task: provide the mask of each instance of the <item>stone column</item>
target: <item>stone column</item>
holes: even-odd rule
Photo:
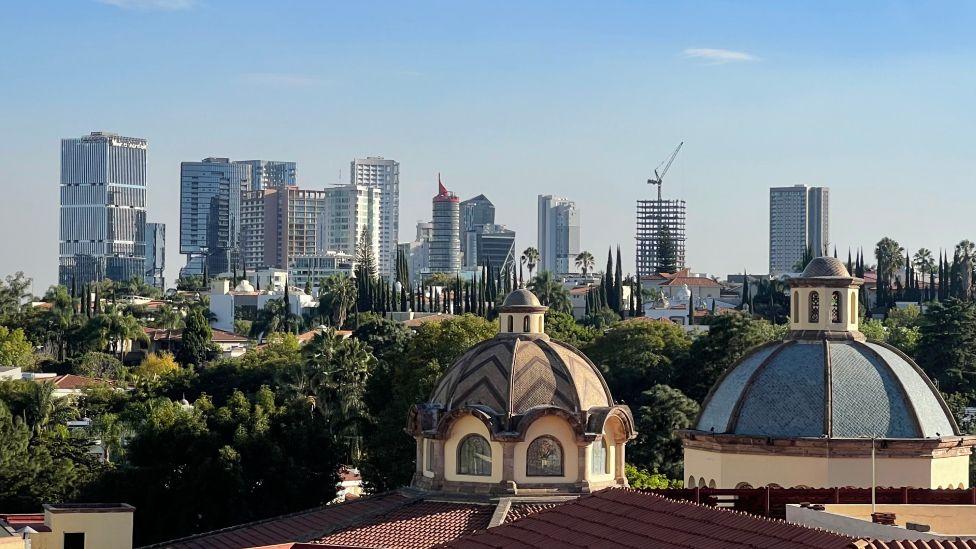
[[[502,441],[502,461],[501,465],[502,469],[502,478],[500,484],[500,490],[504,493],[508,493],[513,494],[517,493],[517,484],[515,481],[515,450],[516,442],[508,441]]]

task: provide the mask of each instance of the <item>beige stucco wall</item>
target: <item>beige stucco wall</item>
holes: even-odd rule
[[[0,548],[7,549],[22,549],[26,546],[24,540],[19,537],[0,537]]]
[[[499,483],[502,479],[502,460],[503,452],[501,443],[490,440],[488,428],[482,422],[471,416],[463,416],[453,423],[444,447],[445,479],[452,481]],[[490,476],[457,475],[457,450],[459,442],[467,435],[473,433],[478,434],[488,440],[492,451],[491,459],[492,465]]]
[[[607,451],[608,473],[591,473],[591,466],[594,447],[598,446],[603,443],[599,440],[595,441],[587,446],[585,457],[586,461],[584,470],[588,479],[594,482],[612,481],[615,477],[616,448],[612,440],[607,439]]]
[[[857,330],[857,300],[858,290],[854,288],[816,288],[801,287],[792,289],[792,297],[790,323],[792,330],[813,330],[852,331]],[[840,292],[840,323],[831,323],[830,312],[831,294],[835,291]],[[809,310],[810,296],[814,293],[819,293],[819,322],[815,323],[809,322]],[[798,307],[798,322],[794,322],[797,318],[794,314],[794,307]]]
[[[85,532],[85,548],[114,549],[132,549],[133,513],[129,512],[79,512],[53,513],[45,511],[45,523],[51,528],[51,532],[32,536],[32,549],[62,549],[64,533]]]
[[[969,488],[969,464],[970,456],[954,456],[933,460],[931,464],[931,483],[933,487],[952,488]],[[972,529],[976,532],[976,526]]]
[[[503,333],[544,333],[544,314],[540,313],[501,313],[499,316],[499,331]],[[524,318],[529,317],[529,331],[524,330]],[[512,329],[509,330],[508,318],[513,318]]]
[[[574,482],[578,481],[579,461],[578,450],[575,437],[571,427],[564,419],[553,416],[543,416],[534,421],[528,428],[523,442],[516,443],[514,454],[514,478],[517,483],[529,482],[534,483],[559,483]],[[530,443],[543,434],[555,437],[563,448],[563,476],[536,476],[530,477],[526,476],[527,449]]]
[[[708,486],[713,479],[717,488],[735,488],[743,481],[754,487],[776,484],[782,487],[806,486],[816,488],[854,486],[871,487],[871,458],[834,458],[721,453],[687,447],[684,451],[684,480],[686,484],[693,475],[697,485],[702,478]],[[876,477],[878,486],[933,488],[962,485],[968,486],[968,456],[938,458],[897,458],[877,457],[876,462]]]
[[[930,525],[931,533],[961,535],[976,535],[976,506],[968,505],[948,505],[938,504],[928,505],[910,504],[906,505],[892,504],[877,504],[877,512],[896,513],[896,524],[903,526],[908,522]],[[872,508],[870,504],[826,504],[824,509],[828,512],[871,521]]]

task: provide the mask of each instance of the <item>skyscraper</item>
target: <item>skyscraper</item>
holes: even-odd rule
[[[580,252],[580,213],[574,201],[551,195],[538,195],[538,247],[540,258],[539,272],[548,271],[558,274],[574,272],[575,258]]]
[[[257,190],[274,187],[297,186],[296,162],[271,161],[267,160],[241,160],[234,163],[250,165],[252,176],[250,182],[250,186],[242,191]]]
[[[433,225],[430,245],[429,270],[434,273],[438,272],[455,273],[461,269],[459,200],[456,194],[448,191],[443,185],[438,176],[438,193],[433,199]]]
[[[683,268],[685,264],[686,231],[686,204],[684,200],[659,199],[637,200],[636,268],[639,276],[645,276],[665,270],[675,270]],[[667,265],[673,261],[673,268]],[[662,257],[665,253],[671,257]]]
[[[355,159],[351,162],[350,177],[351,184],[380,188],[382,192],[381,196],[378,259],[379,274],[386,277],[392,276],[395,262],[398,239],[399,211],[399,162],[381,157],[368,157],[363,159]]]
[[[241,251],[246,268],[254,270],[265,268],[288,269],[296,257],[314,254],[318,249],[318,225],[326,204],[326,191],[300,189],[295,186],[273,187],[243,193],[241,201]]]
[[[164,276],[165,270],[165,224],[161,223],[146,223],[146,240],[145,275],[145,283],[165,291],[165,280]]]
[[[324,206],[319,222],[319,231],[320,235],[319,252],[335,251],[355,256],[361,236],[366,231],[376,258],[381,245],[380,227],[382,223],[382,190],[377,187],[350,184],[326,188],[324,192]]]
[[[464,269],[474,269],[480,266],[486,266],[490,264],[493,269],[503,270],[513,264],[515,259],[515,231],[509,229],[502,225],[490,224],[480,224],[473,227],[463,234],[466,251],[464,255]]]
[[[238,261],[241,231],[240,224],[241,189],[250,188],[252,173],[250,164],[232,162],[228,159],[211,157],[198,162],[181,162],[180,227],[180,253],[187,255],[187,264],[181,271],[181,276],[202,274],[205,260],[210,274],[229,272]]]
[[[147,143],[145,139],[121,136],[106,132],[93,132],[88,136],[61,140],[59,267],[59,283],[67,286],[84,284],[106,278],[118,281],[144,277],[145,272],[146,188],[146,165]]]
[[[809,187],[805,185],[795,185],[791,187],[775,187],[770,189],[769,260],[770,275],[793,272],[808,249],[814,257],[824,255],[829,238],[829,187]]]
[[[477,258],[476,253],[471,259],[467,258],[467,248],[468,240],[467,233],[477,227],[483,225],[493,225],[495,222],[495,206],[485,195],[481,194],[470,199],[460,202],[461,251],[465,265],[476,262]]]

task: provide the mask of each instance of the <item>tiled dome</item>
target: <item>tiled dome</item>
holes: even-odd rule
[[[464,354],[443,376],[431,399],[431,403],[439,405],[446,411],[468,406],[487,407],[496,415],[520,415],[537,406],[556,406],[572,413],[597,407],[613,407],[613,399],[597,367],[584,355],[573,347],[549,339],[546,335],[523,335],[518,337],[495,338],[477,345]]]
[[[803,278],[826,277],[831,277],[850,278],[851,276],[846,267],[839,259],[832,257],[822,256],[812,259],[804,270],[801,276]]]
[[[761,347],[742,359],[723,375],[706,399],[696,427],[699,431],[780,438],[809,437],[852,438],[933,438],[957,435],[958,430],[946,404],[924,372],[909,358],[888,345],[855,341],[785,341]]]

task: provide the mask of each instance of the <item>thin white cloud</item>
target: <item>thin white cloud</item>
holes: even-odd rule
[[[100,3],[124,9],[141,10],[175,11],[191,9],[197,4],[197,0],[95,0]]]
[[[753,55],[746,52],[736,51],[723,49],[705,48],[690,48],[684,50],[683,53],[686,58],[700,59],[709,62],[709,64],[723,64],[728,63],[758,61],[759,57]]]
[[[257,72],[255,73],[246,73],[241,75],[241,79],[248,83],[267,86],[292,88],[319,85],[325,82],[324,80],[315,76],[303,74],[289,73]]]

